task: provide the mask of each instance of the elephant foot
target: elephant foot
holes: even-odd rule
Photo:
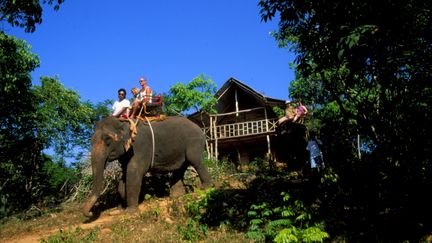
[[[184,187],[175,187],[177,188],[172,188],[170,195],[171,193],[171,197],[177,198],[183,196],[185,193]]]
[[[84,216],[88,218],[92,218],[94,215],[92,212],[88,211],[89,212],[84,212]]]
[[[171,188],[170,194],[172,198],[173,196],[174,198],[183,196],[185,193],[185,188],[183,182],[180,181],[178,182],[174,185]]]
[[[121,203],[117,206],[117,209],[122,211],[126,209],[126,205]]]
[[[138,207],[136,206],[130,206],[132,207],[127,207],[124,211],[125,213],[131,215],[138,214],[139,212]]]
[[[114,216],[122,214],[122,213],[124,210],[124,209],[120,207],[118,208],[117,208],[111,211],[111,213],[110,211],[108,215],[110,216]]]
[[[93,195],[88,198],[88,200],[84,203],[83,210],[83,214],[87,217],[93,217],[93,213],[90,211],[94,205],[97,200],[97,196]]]
[[[206,189],[214,187],[214,185],[211,181],[209,182],[203,182],[201,185],[201,189]]]

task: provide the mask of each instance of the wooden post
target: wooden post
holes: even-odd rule
[[[270,136],[269,135],[265,136],[267,137],[268,151],[268,156],[270,159],[271,155],[271,151]]]
[[[209,157],[209,158],[213,158],[213,143],[212,141],[213,137],[212,122],[212,115],[209,115],[209,119],[210,123],[209,124],[210,128],[209,126],[210,140],[209,138],[210,142]]]
[[[236,115],[238,118],[239,114],[238,111],[239,113],[238,100],[237,89],[235,89],[235,101]]]
[[[212,141],[213,137],[213,116],[210,115],[210,138]]]
[[[213,159],[214,145],[212,141],[210,143],[210,159]]]
[[[207,159],[210,159],[211,158],[210,145],[209,141],[206,139],[205,142],[207,154]]]
[[[216,125],[217,121],[217,117],[215,117],[214,122],[214,134],[215,150],[215,158],[217,161],[218,157],[218,138]]]
[[[265,128],[267,133],[269,130],[268,125],[269,121],[268,120],[267,111],[266,107],[264,107],[265,119],[265,124],[266,122]],[[269,135],[265,136],[267,137],[268,151],[268,156],[270,159],[271,154],[271,150],[270,137]]]

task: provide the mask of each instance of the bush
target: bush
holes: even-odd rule
[[[289,194],[283,192],[282,195],[284,204],[280,207],[271,208],[266,202],[257,205],[253,204],[250,211],[248,212],[248,216],[250,219],[250,225],[247,234],[248,237],[254,240],[273,240],[277,242],[321,242],[330,236],[324,230],[323,223],[317,223],[313,221],[312,213],[304,205],[302,201],[298,200],[292,201]]]

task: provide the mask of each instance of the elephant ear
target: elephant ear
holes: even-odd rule
[[[137,134],[137,131],[135,123],[130,119],[129,120],[129,128],[126,132],[125,130],[124,139],[124,150],[127,151],[131,148],[132,144],[133,143],[135,138]]]

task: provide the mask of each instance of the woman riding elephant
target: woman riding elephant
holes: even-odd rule
[[[211,178],[203,162],[203,156],[205,141],[204,134],[198,126],[186,118],[182,117],[169,117],[163,121],[150,123],[141,122],[135,128],[134,123],[112,117],[107,117],[96,124],[95,130],[92,140],[92,150],[91,154],[93,178],[93,186],[92,193],[84,204],[84,215],[92,216],[91,210],[101,193],[103,186],[103,174],[106,163],[117,159],[122,167],[123,175],[118,188],[121,198],[126,201],[127,211],[136,211],[143,177],[148,171],[157,172],[173,172],[171,185],[175,187],[182,186],[182,179],[185,171],[189,165],[193,166],[198,173],[203,187],[212,186]]]

